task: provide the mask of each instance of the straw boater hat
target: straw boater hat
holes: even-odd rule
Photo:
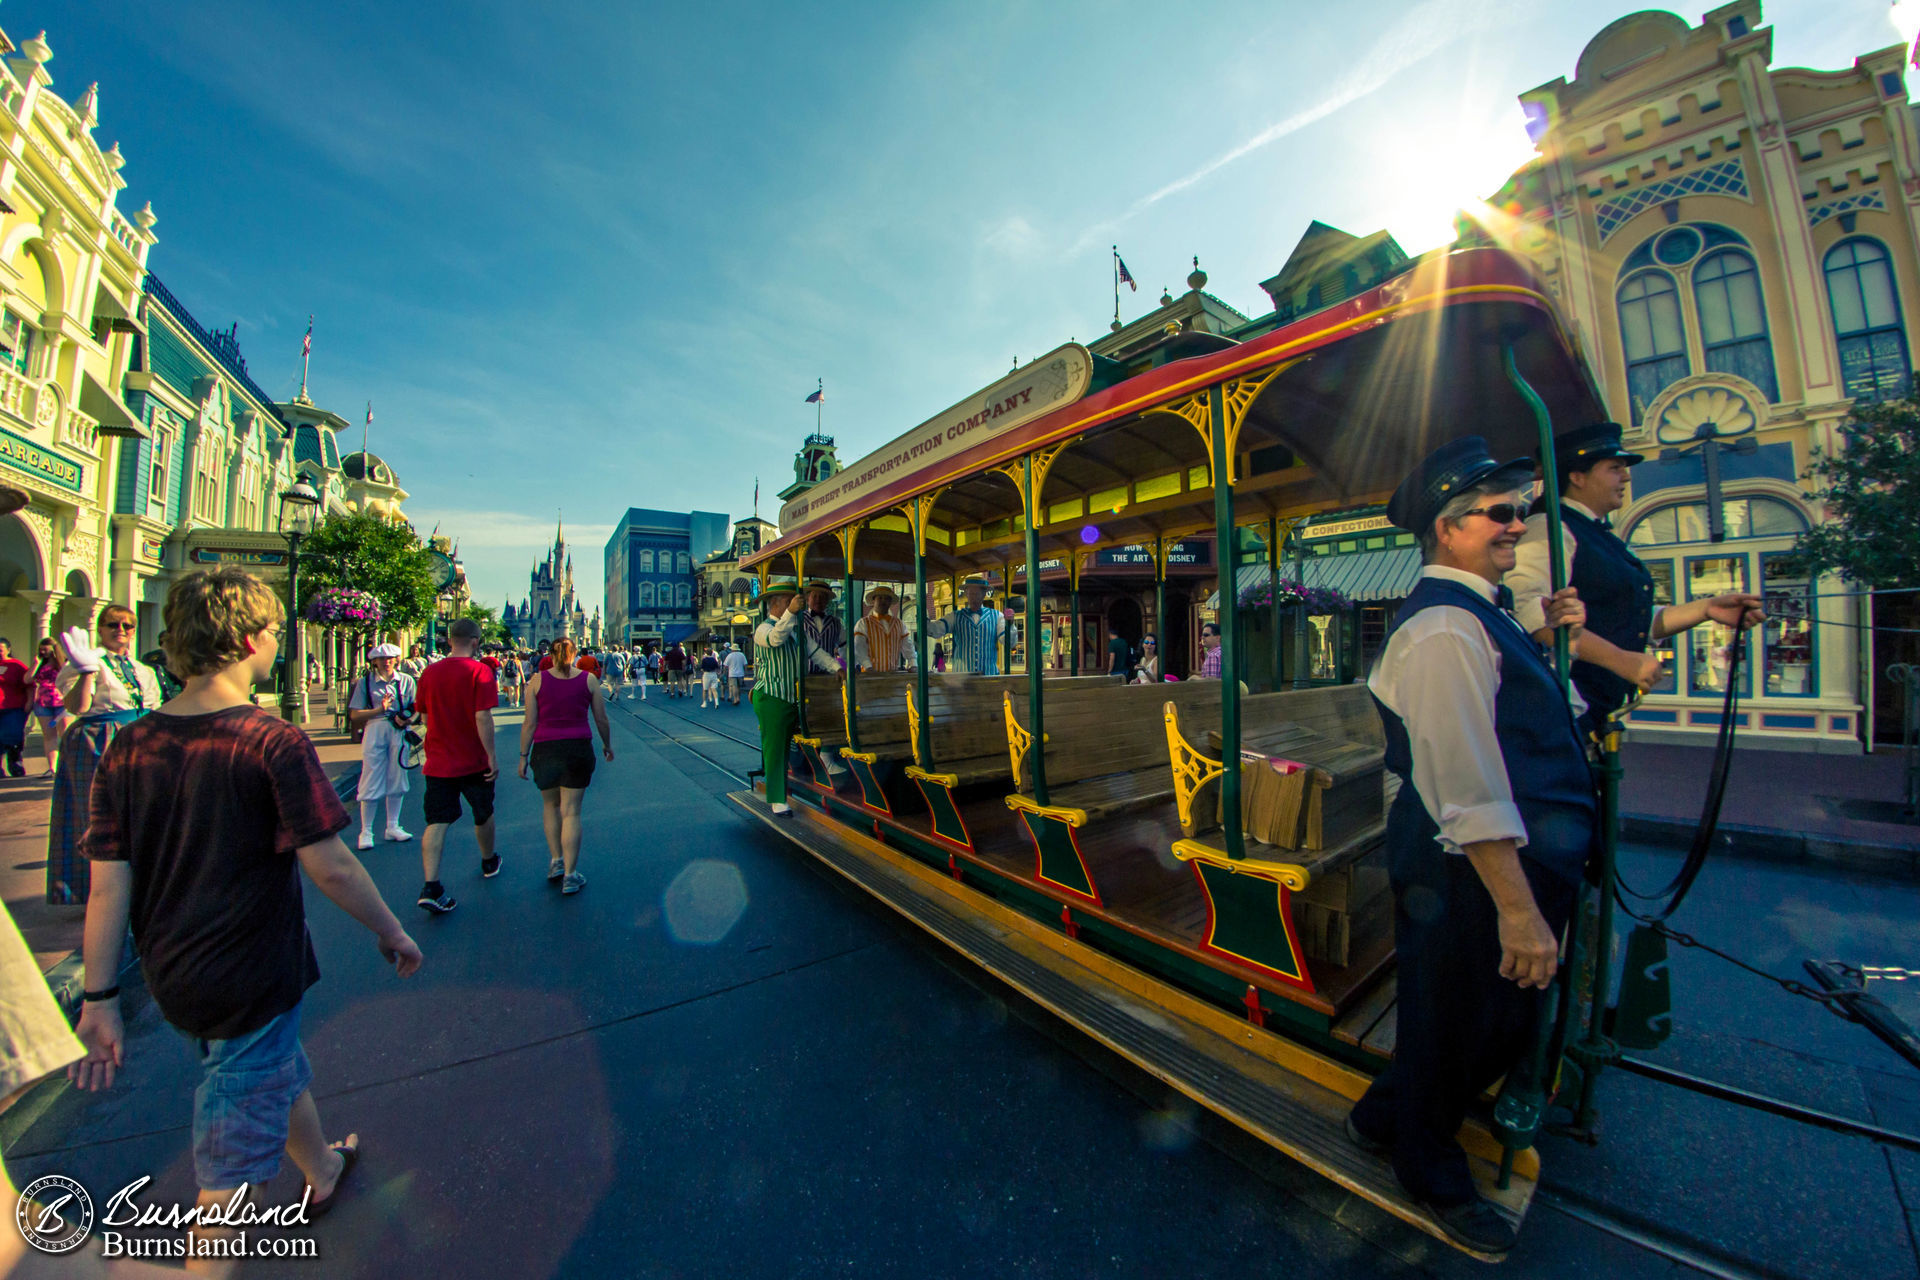
[[[991,585],[986,577],[980,574],[972,574],[965,578],[961,584],[963,590],[967,587],[977,585],[986,590],[991,590]]]
[[[391,643],[381,643],[371,649],[369,655],[370,659],[391,658],[397,659],[402,656],[399,646]]]
[[[816,577],[807,581],[804,589],[809,592],[816,590],[823,590],[831,593],[835,591],[835,584],[825,579]]]
[[[795,578],[789,576],[775,576],[769,578],[761,593],[761,599],[774,595],[784,595],[791,596],[797,594],[798,588]]]
[[[875,585],[866,592],[865,599],[866,603],[872,603],[881,598],[892,600],[897,599],[897,595],[891,587],[884,585]]]

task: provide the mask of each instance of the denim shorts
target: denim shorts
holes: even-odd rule
[[[245,1182],[258,1188],[277,1174],[288,1138],[291,1107],[312,1081],[312,1071],[299,1037],[301,1007],[297,1005],[256,1030],[223,1041],[191,1037],[204,1073],[195,1093],[193,1132],[196,1179],[202,1190],[230,1190]]]

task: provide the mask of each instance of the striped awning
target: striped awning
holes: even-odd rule
[[[1372,603],[1402,599],[1410,593],[1422,569],[1418,547],[1403,547],[1336,555],[1307,557],[1304,566],[1305,585],[1336,590],[1357,603]],[[1268,581],[1270,571],[1265,564],[1241,566],[1236,573],[1236,587],[1241,594]],[[1289,583],[1294,577],[1294,564],[1282,563],[1281,580]],[[1219,608],[1219,595],[1217,591],[1206,602],[1209,609]]]

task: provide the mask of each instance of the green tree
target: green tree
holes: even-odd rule
[[[508,642],[510,637],[495,608],[476,603],[469,603],[463,611],[462,616],[480,624],[483,643],[494,644],[503,644]]]
[[[331,586],[365,590],[379,599],[383,614],[382,629],[419,630],[434,613],[435,591],[426,550],[411,525],[364,513],[329,516],[300,542],[301,611],[315,592]]]
[[[1800,536],[1794,550],[1796,559],[1813,573],[1835,572],[1859,586],[1874,589],[1920,585],[1920,466],[1920,394],[1909,398],[1855,406],[1852,421],[1842,429],[1846,450],[1837,454],[1817,454],[1804,476],[1819,486],[1810,496],[1827,506],[1828,520]]]

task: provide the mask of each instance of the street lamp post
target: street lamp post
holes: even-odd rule
[[[302,638],[303,630],[299,616],[298,591],[299,543],[314,510],[322,502],[319,493],[303,478],[279,495],[279,519],[288,542],[288,619],[283,671],[282,706],[283,719],[303,725],[307,717],[307,695]]]

